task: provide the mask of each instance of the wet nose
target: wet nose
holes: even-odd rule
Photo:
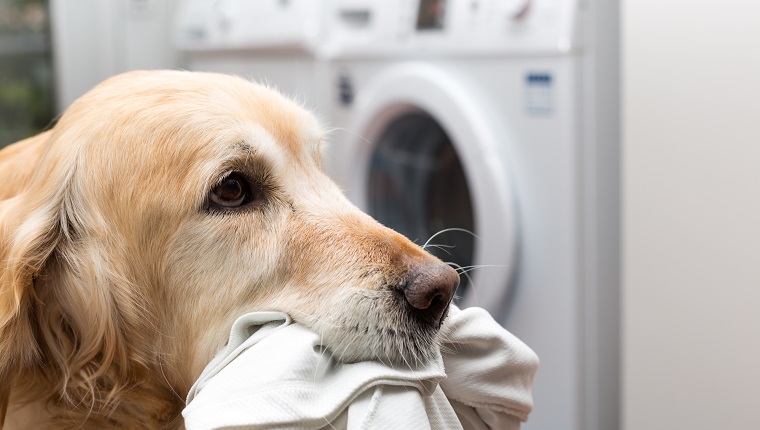
[[[435,262],[437,263],[421,264],[416,267],[410,277],[410,281],[405,285],[404,295],[408,304],[426,320],[438,324],[446,311],[459,284],[459,276],[457,272],[446,264]]]

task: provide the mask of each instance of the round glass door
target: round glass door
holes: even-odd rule
[[[465,174],[454,146],[444,130],[432,117],[422,113],[409,113],[392,121],[381,135],[370,159],[367,200],[369,213],[381,223],[404,235],[444,261],[458,268],[467,268],[473,265],[475,225],[470,193]],[[456,295],[458,298],[464,296],[468,287],[467,277],[463,277]]]

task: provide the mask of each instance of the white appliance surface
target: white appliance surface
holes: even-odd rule
[[[175,32],[185,68],[233,73],[269,82],[318,112],[332,130],[326,156],[328,170],[357,205],[371,212],[378,150],[399,118],[420,117],[438,124],[451,143],[460,162],[471,201],[474,234],[472,281],[461,300],[462,306],[481,305],[537,352],[542,361],[534,388],[535,409],[524,429],[604,430],[618,427],[618,329],[617,124],[616,1],[530,0],[266,0],[256,9],[241,0],[182,0]],[[428,184],[419,177],[409,183],[409,194],[415,196]],[[423,244],[428,237],[412,237]]]
[[[467,62],[448,60],[431,60],[423,62],[367,61],[337,61],[332,66],[336,75],[351,76],[356,88],[356,99],[353,107],[343,108],[337,102],[332,116],[333,124],[350,132],[338,133],[327,160],[328,169],[360,207],[367,209],[366,181],[372,142],[390,116],[403,114],[405,108],[422,109],[439,121],[457,147],[474,194],[473,205],[476,216],[476,265],[488,266],[470,272],[473,285],[463,304],[481,306],[487,309],[509,329],[535,349],[542,361],[535,387],[536,410],[526,428],[562,428],[576,420],[580,399],[576,392],[579,374],[580,324],[581,243],[578,235],[580,186],[577,102],[573,93],[574,61],[571,57],[522,60],[474,59]],[[530,112],[525,100],[529,91],[526,76],[533,73],[549,76],[555,81],[551,114]],[[440,81],[452,83],[453,87],[420,84],[412,77],[424,75],[434,79],[435,74],[442,74]],[[400,85],[398,93],[392,90],[392,85],[374,84],[386,80]],[[418,85],[402,85],[405,79]]]
[[[599,37],[599,23],[613,16],[614,8],[568,0],[453,1],[363,1],[335,0],[328,16],[328,34],[321,55],[328,60],[332,89],[330,117],[337,131],[328,156],[328,170],[346,189],[350,198],[373,215],[372,202],[377,196],[371,179],[387,135],[401,117],[422,113],[436,121],[447,134],[460,159],[471,194],[476,240],[472,275],[472,283],[461,304],[483,306],[538,353],[542,363],[534,387],[535,409],[525,429],[605,429],[617,427],[617,234],[616,105],[614,79],[598,73],[616,74],[614,54]],[[400,154],[399,163],[405,163],[410,154]],[[414,194],[415,181],[406,188]]]

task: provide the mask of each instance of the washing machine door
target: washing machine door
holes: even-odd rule
[[[358,92],[354,105],[355,118],[349,129],[357,134],[350,143],[335,145],[331,157],[349,197],[361,208],[385,225],[403,234],[443,260],[458,268],[463,277],[456,299],[461,306],[482,306],[498,317],[505,312],[515,263],[516,245],[515,210],[502,133],[484,109],[460,83],[444,71],[425,64],[403,64],[388,68]]]

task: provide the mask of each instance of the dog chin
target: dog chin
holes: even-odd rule
[[[396,367],[413,368],[423,367],[440,356],[440,345],[438,339],[439,325],[421,319],[407,308],[393,293],[385,294],[373,294],[365,293],[355,297],[343,306],[314,323],[312,328],[321,336],[324,345],[337,360],[346,363],[373,360]]]

